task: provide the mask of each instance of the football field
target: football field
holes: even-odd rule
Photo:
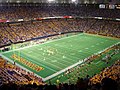
[[[58,75],[62,73],[68,69],[76,66],[81,63],[83,63],[83,59],[84,59],[96,53],[100,52],[105,49],[120,42],[120,39],[116,39],[114,38],[101,36],[97,35],[94,35],[82,33],[81,34],[65,37],[53,40],[48,41],[42,44],[32,45],[34,46],[29,46],[4,52],[1,53],[1,56],[8,60],[8,61],[13,62],[13,61],[20,66],[30,71],[43,78],[44,82],[45,81]]]

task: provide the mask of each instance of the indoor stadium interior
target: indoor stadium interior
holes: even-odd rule
[[[120,90],[120,0],[0,0],[0,90]]]

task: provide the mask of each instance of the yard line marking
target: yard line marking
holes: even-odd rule
[[[57,62],[57,60],[53,60],[50,62],[54,62],[52,63]]]
[[[72,62],[68,62],[64,60],[61,61],[68,63],[73,64]],[[61,53],[58,53],[62,55],[61,56],[65,55]],[[53,56],[53,57],[57,59],[57,57]],[[70,58],[69,59],[73,61],[75,61]],[[39,55],[39,53],[35,53],[38,55]],[[43,57],[42,55],[41,57]],[[67,56],[66,58],[68,58]],[[33,49],[33,51],[34,51],[34,50]],[[62,64],[62,63],[61,62],[61,64]],[[65,65],[65,64],[64,63],[64,65]]]
[[[93,44],[91,47],[95,47]]]
[[[54,72],[57,72],[57,70],[55,70],[45,65],[42,64],[40,64],[41,62],[38,61],[38,62],[33,60],[27,57],[24,58],[27,58],[27,60],[30,60],[31,62],[34,62],[35,64],[38,64],[39,66],[47,67],[50,70],[54,71]],[[26,54],[23,53],[22,56],[25,56]],[[23,54],[25,54],[23,55]],[[28,56],[28,55],[27,55]],[[38,63],[39,62],[39,63]]]
[[[63,58],[66,58],[66,56],[63,56]]]
[[[32,51],[27,52],[30,53],[32,53]]]
[[[46,63],[47,64],[47,63],[57,68],[62,69],[63,69],[55,65],[44,61],[44,60],[41,60],[41,62],[40,61],[38,61],[38,59],[37,60],[38,62],[35,61],[31,59],[30,60],[36,62],[38,65],[39,63],[44,62],[44,65]],[[32,56],[32,57],[36,57],[36,56]],[[28,57],[25,57],[29,59]],[[38,62],[40,62],[38,63]],[[26,55],[26,54],[25,54]],[[27,56],[28,56],[28,55]],[[45,66],[46,66],[46,65]]]
[[[66,66],[66,64],[60,62],[56,62],[62,65]],[[73,64],[73,63],[65,61],[66,60],[61,60],[67,63]],[[39,55],[39,53],[34,53],[37,55]],[[56,59],[58,58],[54,56],[51,57],[54,57]],[[37,56],[33,56],[31,57],[35,57]],[[56,66],[53,64],[52,64],[52,65]],[[41,57],[43,57],[42,55]],[[68,58],[67,56],[66,58]],[[47,61],[46,63],[48,63]],[[49,64],[51,64],[50,62]],[[51,60],[51,59],[50,58],[50,60]],[[41,59],[41,61],[42,61],[42,60]],[[59,68],[60,68],[60,67],[59,66]],[[62,68],[61,67],[61,69],[62,69]]]
[[[119,43],[120,43],[120,42],[119,41]]]
[[[56,68],[62,69],[62,68],[57,66],[54,64],[47,62],[44,61],[44,63],[48,63],[52,65],[53,66],[58,67]],[[66,66],[66,64],[59,62],[55,62],[60,64]],[[39,55],[39,53],[34,53],[37,55]],[[36,56],[31,56],[34,57],[36,58]],[[40,56],[43,57],[44,58],[44,56]],[[58,59],[55,57],[54,57],[54,58]],[[43,62],[42,59],[41,61]],[[27,56],[29,56],[28,54]],[[49,60],[51,60],[50,58]],[[69,63],[68,61],[67,63]],[[34,51],[34,50],[33,49],[33,51]],[[25,55],[26,55],[26,54],[25,53]],[[45,59],[43,59],[43,60],[44,60]],[[65,61],[64,60],[64,62],[65,62]],[[72,64],[72,63],[71,62],[71,64]]]
[[[69,50],[77,52],[77,50],[74,50],[70,48],[59,45],[56,46],[58,46],[64,48],[62,47],[69,49]],[[72,57],[79,59],[80,59],[80,58],[73,56]],[[64,55],[61,53],[60,53],[60,54]],[[74,61],[73,59],[72,61]],[[69,57],[69,59],[70,59],[70,58]]]
[[[75,53],[71,53],[71,55],[75,55]]]
[[[67,68],[61,70],[45,78],[44,77],[44,81],[48,80],[66,71],[67,71],[67,70],[72,68],[78,65],[83,63],[83,61],[80,61],[72,65],[67,67]]]
[[[12,50],[4,52],[2,53],[12,52],[13,51],[22,50],[23,49],[32,47],[42,45],[48,43],[57,41],[68,38],[75,37],[79,35],[83,35],[85,33],[81,33],[81,34],[71,36],[62,38],[52,40],[45,42],[41,44],[37,44],[24,47]]]
[[[82,52],[82,50],[81,50],[77,52]]]
[[[60,56],[63,56],[64,54],[60,52],[58,52],[58,53]],[[77,59],[81,59],[77,57],[71,56]],[[60,47],[64,47],[60,45],[56,45]],[[70,57],[69,59],[72,61],[76,61],[71,59]],[[71,49],[71,48],[68,48],[68,49]],[[64,53],[66,53],[66,51]],[[76,51],[77,52],[77,50]],[[70,63],[68,62],[68,63]],[[64,51],[64,50],[63,51]],[[67,57],[68,58],[68,57]],[[64,60],[63,60],[64,61]]]
[[[96,62],[91,62],[92,64],[96,64],[95,65],[100,63],[102,61],[100,60],[95,63]]]
[[[55,72],[57,72],[57,70],[55,70],[43,64],[40,64],[40,61],[38,64],[38,62],[31,59],[27,57],[24,57],[33,62],[34,62],[40,66],[46,67],[51,70]]]
[[[14,61],[7,57],[1,54],[0,55],[0,56],[4,58],[6,60],[12,63],[13,65],[14,63]],[[16,66],[18,66],[23,69],[29,72],[33,73],[33,72],[28,69],[17,63],[16,62]],[[44,78],[39,75],[35,73],[34,74],[38,77],[39,77],[43,79],[44,81]]]
[[[95,64],[98,64],[102,61],[99,61]]]

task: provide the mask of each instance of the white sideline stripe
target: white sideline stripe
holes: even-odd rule
[[[32,61],[32,60],[28,58],[30,61],[37,63],[41,66],[43,66],[50,70],[54,72],[58,72],[57,71],[47,66],[42,64],[42,65],[35,61]],[[1,54],[2,57],[9,61],[13,63],[14,63],[13,60],[12,60]],[[19,65],[19,66],[23,67],[20,65]],[[10,60],[11,60],[12,61],[10,61]]]
[[[94,54],[97,54],[102,53],[103,52],[109,48],[120,43],[120,42],[119,42],[115,44],[103,50],[102,50],[97,53]],[[45,80],[49,80],[49,79],[54,77],[54,74],[52,75],[47,77],[46,76]],[[60,71],[56,73],[55,74],[57,74],[56,77],[57,75],[61,74]],[[65,70],[66,72],[66,67]],[[69,69],[68,67],[67,69]],[[85,60],[86,60],[86,59],[85,58]],[[79,63],[79,62],[78,61],[78,63]],[[73,65],[72,64],[72,66],[73,66]],[[70,67],[71,67],[71,66],[70,65]],[[74,65],[74,67],[75,67],[75,66]],[[63,68],[63,70],[64,70],[64,69]],[[62,73],[62,70],[61,71]],[[58,74],[58,73],[59,73],[60,74]]]
[[[45,78],[44,77],[44,81],[46,81],[62,73],[68,70],[69,69],[70,69],[82,63],[84,61],[80,61],[76,63],[62,70],[58,71],[58,72],[51,75]]]
[[[47,62],[44,63],[49,64],[57,68],[62,69],[62,68],[57,66],[57,65]],[[59,64],[66,66],[67,65],[59,62]],[[37,62],[32,60],[29,58],[27,58],[33,62],[36,62],[37,64]],[[58,72],[56,71],[53,69],[52,72],[54,70],[54,72]],[[35,57],[37,56],[33,56],[31,57]],[[47,67],[46,65],[43,66]],[[42,59],[41,62],[43,62]],[[39,64],[40,62],[38,60]],[[43,55],[42,57],[44,58]],[[64,62],[66,62],[65,60]],[[37,54],[37,53],[36,52],[36,54]],[[26,54],[25,53],[25,55],[26,55]],[[55,56],[55,58],[56,58],[56,57]],[[68,62],[67,61],[67,63],[68,63]],[[48,67],[48,68],[49,68],[50,67]]]
[[[68,70],[69,69],[70,69],[82,63],[84,61],[80,61],[64,69],[53,74],[45,78],[40,77],[39,75],[35,74],[36,75],[41,78],[42,78],[43,81],[49,80],[50,79]],[[93,54],[94,55],[99,54],[103,52],[109,48],[115,45],[120,44],[120,42],[117,43],[105,49],[100,51],[100,52]],[[18,67],[19,66],[23,68],[25,67],[23,67],[20,65],[18,63]],[[10,62],[13,61],[8,58],[9,62],[10,60]],[[83,60],[86,61],[88,59],[86,58]],[[29,71],[29,70],[25,68],[25,69],[25,70]],[[4,56],[2,55],[0,54],[0,56]],[[5,57],[6,58],[7,60],[7,57]],[[31,72],[31,71],[30,70],[30,72]]]
[[[4,52],[2,53],[6,53],[14,51],[21,50],[27,48],[29,48],[35,46],[41,45],[52,42],[57,41],[68,38],[73,37],[80,35],[83,35],[85,33],[81,33],[81,34],[70,36],[58,39],[48,41],[41,44],[37,44],[24,47],[12,50]]]
[[[82,63],[82,61],[80,61],[76,63],[60,71],[49,76],[43,79],[45,80],[45,81],[50,79],[66,71],[69,69],[70,69]],[[95,55],[99,54],[103,52],[109,48],[115,45],[120,44],[120,42],[117,43],[105,49],[98,52],[99,53],[92,54]],[[86,61],[88,59],[86,58],[83,60]],[[91,54],[91,56],[92,56],[92,55]]]
[[[110,46],[109,47],[102,50],[97,53],[96,54],[96,55],[101,53],[102,52],[103,52],[108,49],[114,46],[115,45],[120,44],[120,42],[117,42],[117,43]]]
[[[98,61],[98,62],[95,63],[97,64],[101,62],[102,61]]]
[[[82,63],[82,61],[80,61],[62,70],[57,72],[45,78],[42,78],[43,79],[43,81],[45,81],[48,80],[66,71],[69,69],[70,69]],[[120,42],[117,43],[109,47],[98,52],[98,53],[93,54],[93,55],[96,55],[101,53],[103,52],[109,48],[115,45],[120,44]],[[85,62],[87,60],[87,58],[84,59]],[[23,48],[17,49],[16,50],[19,50]],[[34,74],[40,77],[39,75],[36,74]],[[24,48],[28,48],[29,46]],[[49,42],[46,42],[46,43],[49,43],[50,41]],[[68,38],[68,37],[65,37],[65,38]],[[34,46],[37,46],[37,45],[34,45]],[[72,37],[71,35],[70,37]],[[45,44],[45,43],[42,43]],[[0,56],[1,56],[1,53]],[[23,68],[22,66],[20,65]],[[64,39],[64,38],[63,38]],[[60,39],[59,40],[60,40]],[[51,41],[52,42],[52,41]],[[38,45],[39,45],[39,44]],[[30,47],[31,47],[31,46]],[[8,52],[9,52],[9,51]],[[92,55],[91,55],[92,56]],[[10,59],[9,59],[10,60]],[[27,70],[27,69],[26,69]],[[29,70],[28,70],[29,71]]]
[[[92,63],[96,65],[102,61],[97,61],[96,63],[92,62]]]
[[[40,64],[39,60],[38,62],[27,57],[26,57],[27,59],[35,63],[35,64],[38,64],[39,66],[43,66],[54,72],[57,72],[57,71],[47,66],[42,64]],[[39,62],[39,63],[38,63]]]
[[[0,55],[0,56],[7,60],[13,64],[14,64],[14,62],[14,61],[1,54]],[[16,64],[15,62],[16,66],[18,66],[27,71],[33,73],[33,72],[29,70],[26,68],[25,68],[19,64],[17,62]],[[45,79],[35,73],[33,74],[36,75],[38,77],[43,79],[43,80]]]
[[[56,45],[63,48],[63,46],[62,46],[58,44]],[[72,57],[80,59],[80,58],[73,56]],[[70,49],[72,48],[65,47],[65,48]],[[76,55],[74,54],[76,53],[72,54],[70,55]],[[63,55],[61,52],[58,54],[62,54]],[[71,59],[71,61],[75,61],[73,60]],[[72,49],[72,51],[73,51],[73,50]],[[76,51],[77,53],[77,50]],[[68,57],[67,56],[67,58],[68,58]],[[69,59],[70,59],[70,58],[69,57]]]
[[[51,64],[51,65],[60,69],[64,69],[62,68],[61,68],[51,63],[46,62],[47,64]],[[47,65],[43,65],[42,66],[46,67],[52,71],[57,72],[57,71],[53,69],[46,66]],[[66,65],[59,62],[59,64],[66,66]],[[69,62],[65,61],[64,62],[72,64]],[[33,62],[37,63],[38,62],[34,61]],[[27,59],[30,59],[32,61],[30,58]],[[31,50],[30,52],[32,52]],[[34,57],[34,56],[33,55],[33,57]],[[55,58],[56,58],[56,57],[55,56]],[[40,65],[40,66],[41,66],[41,65]]]
[[[100,36],[104,38],[113,39],[119,40],[119,38],[110,37],[106,36],[105,36],[100,35],[96,34],[84,33],[86,32],[83,33],[87,35],[98,36],[99,37]]]

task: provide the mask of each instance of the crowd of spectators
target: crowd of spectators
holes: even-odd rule
[[[84,32],[97,34],[115,37],[120,38],[120,22],[116,21],[108,20],[88,19],[80,19],[76,18],[78,19],[57,19],[45,20],[29,22],[11,23],[0,23],[0,46],[15,42],[23,41],[28,40],[34,38],[51,35],[55,34],[59,34],[65,32],[78,31],[82,31]],[[11,90],[9,89],[16,90],[119,90],[120,86],[119,87],[120,81],[120,70],[120,61],[118,61],[113,65],[109,67],[108,67],[99,74],[98,74],[91,78],[86,77],[85,79],[81,78],[78,78],[78,80],[75,84],[71,84],[63,83],[65,84],[60,83],[58,86],[54,85],[39,85],[39,84],[43,83],[41,78],[34,76],[34,74],[26,71],[14,65],[8,64],[9,63],[1,58],[0,59],[0,90]],[[4,6],[0,8],[0,19],[7,19],[11,20],[22,19],[29,20],[36,18],[44,17],[59,16],[64,16],[68,15],[73,16],[80,16],[99,17],[120,18],[120,10],[104,9],[92,8],[85,6],[33,6],[27,6],[29,7],[23,6],[19,7],[19,6]],[[29,85],[14,84],[18,81],[23,84],[27,84]],[[12,82],[11,84],[9,83]]]
[[[105,20],[96,20],[98,21],[94,23],[89,29],[88,31],[87,29],[87,32],[91,32],[92,33],[104,35],[118,37],[119,39],[120,35],[120,23],[118,22],[111,21]]]
[[[1,12],[0,15],[0,19],[6,19],[11,20],[20,19],[24,19],[28,20],[30,19],[44,17],[59,16],[71,15],[72,16],[81,16],[86,17],[84,16],[91,17],[103,17],[116,18],[120,18],[120,12],[119,14],[120,10],[118,9],[99,9],[99,7],[87,5],[61,5],[62,6],[58,5],[52,5],[50,6],[46,4],[47,5],[31,6],[33,5],[29,6],[1,6],[0,11]]]
[[[44,36],[48,35],[53,34],[64,32],[77,31],[84,31],[86,32],[99,34],[111,36],[120,37],[120,23],[116,21],[99,20],[91,19],[80,19],[68,20],[59,19],[55,20],[51,20],[38,22],[20,23],[9,24],[9,23],[6,24],[0,23],[0,46],[15,42],[32,39],[32,38]],[[0,19],[4,19],[12,21],[15,21],[19,19],[28,20],[32,20],[35,18],[49,17],[62,16],[72,16],[91,17],[99,17],[116,18],[120,18],[120,16],[119,9],[99,9],[99,8],[95,6],[85,5],[43,5],[36,6],[31,4],[30,6],[18,6],[20,5],[14,6],[0,6]]]
[[[120,78],[120,71],[119,73],[120,67],[120,60],[116,61],[114,65],[111,66],[104,69],[101,73],[96,75],[92,78],[89,80],[94,84],[98,83],[102,81],[102,79],[106,77],[111,78],[115,80],[119,80]]]
[[[1,58],[0,59],[0,90],[11,90],[9,89],[16,90],[68,90],[66,89],[71,90],[119,90],[120,88],[120,60],[117,60],[113,65],[108,67],[104,69],[100,68],[101,72],[100,73],[95,75],[96,76],[90,77],[91,76],[87,75],[87,72],[92,72],[90,71],[95,70],[91,66],[87,66],[91,64],[89,62],[85,64],[79,65],[77,67],[67,70],[69,71],[64,72],[63,76],[68,78],[68,83],[62,83],[58,81],[57,84],[51,84],[51,81],[49,81],[49,84],[47,84],[43,83],[42,79],[38,77],[34,76],[34,73],[27,72],[24,70],[20,68],[14,64],[13,65],[9,63],[5,60]],[[80,78],[82,74],[85,75],[87,76],[84,78]],[[95,67],[99,69],[99,66],[95,66]],[[61,77],[58,76],[59,81]],[[115,48],[115,52],[113,52],[113,53],[117,52]],[[75,77],[77,79],[77,83],[75,79]]]
[[[8,63],[7,61],[0,57],[0,85],[3,84],[9,83],[13,82],[11,83],[22,84],[27,84],[32,83],[30,84],[35,83],[38,85],[43,84],[43,82],[41,78],[34,75],[34,73],[29,72],[25,70],[24,70],[21,68],[15,65]]]
[[[9,44],[7,43],[22,41],[31,39],[37,37],[47,36],[53,34],[58,34],[62,32],[67,32],[77,30],[77,31],[79,30],[79,26],[77,22],[73,20],[71,20],[68,22],[65,20],[51,20],[49,21],[35,22],[28,24],[22,23],[24,24],[18,23],[20,24],[12,24],[0,25],[1,29],[0,30],[1,34],[0,32],[1,36],[0,45]]]
[[[115,83],[119,86],[116,86],[110,89],[110,85],[113,86],[111,83],[107,88],[109,88],[109,90],[116,90],[114,89],[118,87],[120,90],[120,60],[119,60],[114,63],[116,64],[113,64],[113,65],[106,68],[99,74],[97,74],[93,77],[90,79],[91,84],[96,84],[100,83],[105,84],[103,83],[101,82],[105,81],[106,82],[106,84],[110,82],[108,82],[103,79],[106,78],[110,78],[115,81],[117,82]],[[114,84],[114,83],[113,82],[113,84]]]
[[[120,88],[120,60],[116,61],[112,66],[108,67],[103,70],[102,70],[100,74],[96,74],[95,76],[91,77],[90,78],[88,74],[85,78],[80,78],[78,75],[77,82],[73,84],[74,83],[59,83],[58,85],[49,83],[49,84],[42,83],[41,79],[32,75],[28,74],[23,70],[21,71],[19,67],[19,71],[16,69],[14,69],[13,65],[9,64],[4,64],[5,61],[1,58],[0,59],[0,63],[2,67],[0,67],[0,90],[119,90]],[[19,81],[19,83],[15,83],[15,81]],[[33,79],[34,77],[34,83],[32,79]],[[37,79],[35,82],[35,78]],[[29,81],[31,80],[32,82]],[[4,84],[3,82],[4,80]],[[28,76],[25,76],[26,75]],[[38,81],[40,82],[37,82]]]
[[[77,31],[81,31],[91,33],[99,34],[109,36],[120,38],[120,23],[116,21],[103,20],[89,19],[59,19],[51,19],[53,20],[48,20],[36,21],[27,23],[23,22],[22,23],[6,24],[0,24],[0,46],[11,43],[22,41],[29,40],[33,38],[41,37],[55,34],[59,34],[65,32]]]

